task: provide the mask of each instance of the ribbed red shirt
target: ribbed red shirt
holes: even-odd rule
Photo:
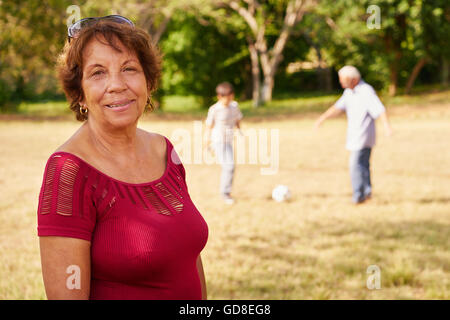
[[[190,198],[185,179],[185,170],[172,144],[165,137],[167,148],[167,164],[163,176],[156,180],[147,183],[133,184],[122,182],[108,176],[76,156],[65,152],[57,152],[51,155],[46,166],[39,199],[38,216],[38,235],[71,237],[91,241],[91,276],[90,299],[201,299],[201,288],[196,261],[207,240],[209,228]]]

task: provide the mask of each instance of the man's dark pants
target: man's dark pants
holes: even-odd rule
[[[370,175],[370,164],[369,164],[372,148],[364,148],[360,150],[351,151],[349,164],[350,170],[350,174],[353,191],[352,201],[355,203],[359,203],[364,201],[367,198],[371,196],[372,189]]]

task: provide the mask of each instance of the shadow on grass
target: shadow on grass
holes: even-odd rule
[[[415,201],[421,204],[439,203],[444,204],[450,203],[450,197],[442,197],[438,198],[423,198]]]
[[[408,287],[410,292],[429,288],[435,294],[446,295],[440,276],[433,275],[450,272],[450,257],[441,253],[450,252],[450,225],[431,221],[404,222],[360,221],[353,223],[350,219],[328,222],[317,221],[309,222],[301,227],[261,234],[234,234],[227,237],[227,241],[233,246],[237,256],[245,257],[242,265],[234,266],[248,271],[224,275],[232,282],[226,292],[234,298],[280,298],[297,299],[300,291],[302,298],[329,298],[338,297],[341,289],[363,296],[367,294],[366,281],[367,275],[366,270],[369,265],[376,264],[382,269],[382,288],[393,288]],[[316,291],[320,287],[326,291]],[[219,292],[221,288],[212,289]],[[308,249],[303,253],[301,248]],[[355,286],[359,292],[355,293]]]

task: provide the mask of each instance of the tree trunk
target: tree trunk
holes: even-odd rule
[[[258,107],[261,105],[260,84],[260,73],[259,60],[257,50],[253,42],[249,41],[249,49],[251,61],[252,83],[252,93],[253,107]]]
[[[441,83],[444,88],[448,86],[449,70],[449,63],[446,57],[442,57],[442,64],[441,79]]]
[[[264,77],[264,81],[262,89],[262,94],[263,103],[270,102],[272,99],[272,94],[274,86],[274,76],[271,72],[271,74],[267,75]]]
[[[428,60],[424,57],[417,62],[412,71],[408,79],[405,89],[405,94],[409,94],[416,79],[424,65],[425,65],[427,61]]]
[[[389,74],[390,82],[388,88],[388,94],[391,96],[395,96],[397,92],[398,82],[398,77],[400,61],[402,57],[402,54],[400,45],[401,39],[398,38],[398,35],[394,40],[394,34],[393,30],[388,30],[390,31],[385,31],[386,33],[384,37],[384,43],[386,51],[388,55]],[[396,17],[397,23],[398,25],[398,20]]]
[[[388,88],[388,92],[389,96],[394,96],[397,94],[398,80],[398,70],[395,62],[390,64],[390,82]]]
[[[317,46],[315,47],[318,59],[318,64],[317,73],[319,80],[319,82],[320,90],[331,91],[332,89],[332,82],[331,71],[329,67],[327,67],[326,63],[325,63],[321,54],[320,48]]]
[[[155,45],[158,44],[169,23],[171,19],[172,14],[165,16],[163,20],[160,24],[156,30],[155,29],[151,35],[152,37],[152,40]]]
[[[328,67],[327,66],[324,70],[325,86],[326,91],[329,92],[333,90],[333,82],[331,69]]]
[[[396,95],[397,91],[397,84],[391,80],[391,82],[388,87],[388,93],[390,97],[391,95],[391,97]]]
[[[242,17],[249,27],[252,33],[251,40],[247,39],[252,63],[253,91],[253,105],[258,106],[262,103],[271,101],[274,84],[274,80],[275,72],[282,58],[282,54],[293,27],[301,21],[305,12],[306,2],[310,5],[310,1],[294,0],[290,0],[287,4],[286,11],[281,32],[278,36],[271,50],[268,49],[265,37],[265,29],[269,21],[267,20],[259,24],[257,18],[258,12],[264,16],[263,8],[256,0],[247,0],[248,8],[241,6],[241,1],[233,0],[223,4],[234,10]],[[260,90],[260,69],[259,62],[261,62],[261,66],[264,79],[262,90]]]

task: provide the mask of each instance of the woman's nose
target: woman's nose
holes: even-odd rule
[[[125,90],[127,87],[126,81],[121,72],[113,72],[115,73],[110,73],[110,75],[108,78],[107,87],[107,91],[110,92],[118,92]]]

